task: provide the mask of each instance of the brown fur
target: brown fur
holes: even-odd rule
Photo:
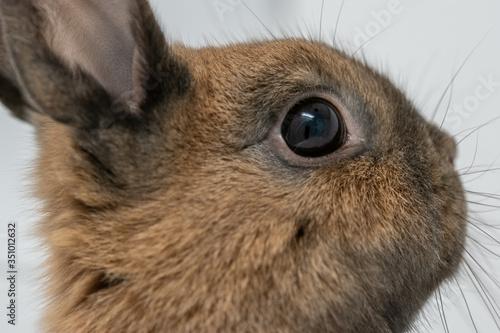
[[[139,75],[144,94],[135,95],[135,101],[114,101],[113,89],[103,87],[89,71],[68,68],[63,55],[55,55],[43,35],[19,41],[14,20],[21,12],[38,13],[39,8],[27,0],[17,3],[1,0],[3,42],[0,46],[0,91],[0,98],[10,109],[27,111],[37,131],[40,148],[36,188],[46,213],[40,224],[40,234],[49,248],[49,306],[44,323],[46,332],[401,332],[408,328],[421,306],[442,280],[453,274],[460,260],[465,230],[465,206],[460,182],[449,161],[455,152],[450,139],[419,116],[410,102],[383,76],[325,44],[296,39],[199,49],[166,44],[145,0],[135,0],[131,17],[137,51],[142,56],[130,71]],[[355,149],[313,161],[290,160],[279,142],[270,134],[291,102],[303,93],[327,95],[342,105],[362,143]],[[6,44],[21,43],[13,60]],[[13,75],[15,66],[23,79]]]

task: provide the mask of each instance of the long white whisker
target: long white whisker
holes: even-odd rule
[[[472,312],[469,306],[468,302],[461,286],[460,285],[460,284],[456,277],[454,279],[458,287],[463,299],[467,309],[469,316],[470,319],[472,323],[476,333],[478,333],[478,330],[475,322],[473,318]]]
[[[496,309],[499,306],[493,301],[492,302],[488,294],[489,294],[484,288],[483,284],[480,279],[478,275],[474,272],[471,266],[465,260],[465,263],[468,268],[466,272],[470,279],[474,287],[482,299],[491,316],[495,323],[495,324],[500,332],[500,326],[497,321],[497,318],[500,318],[500,317]],[[496,304],[496,308],[495,307]]]
[[[437,291],[437,292],[439,299],[440,307],[442,311],[442,320],[445,328],[445,332],[450,333],[449,328],[447,321],[445,310],[442,298],[441,291],[441,287],[439,287]]]
[[[336,38],[337,32],[338,27],[341,15],[342,14],[345,2],[345,0],[343,0],[341,4],[341,6],[337,16],[337,18],[334,31],[333,40],[333,47],[335,47]]]
[[[500,194],[489,193],[483,192],[478,192],[469,190],[465,190],[465,192],[470,194],[472,195],[484,197],[489,199],[500,200]]]
[[[439,127],[440,130],[442,130],[444,124],[447,117],[448,116],[451,105],[451,103],[453,98],[454,84],[454,80],[451,86],[450,95],[448,100],[448,104],[447,105],[445,114]]]
[[[457,146],[458,146],[465,140],[473,134],[478,131],[485,127],[485,126],[490,125],[494,122],[500,119],[500,116],[494,118],[489,120],[481,125],[476,127],[477,128],[473,128],[470,133],[469,133],[464,137],[457,142],[456,145]]]
[[[479,137],[480,131],[477,131],[476,134],[475,149],[472,161],[466,173],[468,173],[474,165],[475,161],[476,161],[478,149],[479,141]]]
[[[490,253],[495,256],[500,258],[500,255],[494,252],[490,249],[488,248],[480,242],[473,238],[474,237],[468,236],[468,240],[469,239],[474,242],[477,246]]]
[[[322,0],[321,9],[320,18],[319,35],[319,39],[321,42],[322,38],[322,30],[323,20],[324,10],[324,6],[325,0]]]
[[[500,226],[496,225],[492,225],[487,223],[484,221],[478,219],[471,216],[469,216],[469,219],[471,219],[482,225],[492,229],[499,230],[500,230]]]
[[[468,250],[464,249],[465,252],[473,261],[480,269],[485,275],[491,281],[498,287],[500,288],[500,283],[493,277],[492,277],[490,273],[485,270],[482,266],[471,254]]]
[[[445,332],[446,333],[447,333],[447,325],[444,319],[443,315],[442,306],[442,301],[441,304],[438,295],[438,294],[436,291],[435,296],[436,306],[438,311],[443,329]]]
[[[388,26],[383,29],[377,34],[369,38],[356,49],[351,55],[351,57],[354,57],[359,51],[363,49],[366,45],[377,37],[382,35],[385,32],[389,30],[401,22],[402,21],[396,21],[396,22]]]
[[[431,118],[431,121],[433,121],[446,95],[450,89],[456,79],[461,72],[472,56],[477,50],[482,43],[487,37],[493,29],[492,27],[480,40],[474,47],[461,64],[446,87],[443,93],[440,98]]]
[[[276,40],[277,39],[276,37],[271,31],[258,16],[246,3],[244,0],[241,0],[242,3],[247,9],[258,21],[269,34],[272,38]]]

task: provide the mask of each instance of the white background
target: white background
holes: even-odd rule
[[[352,52],[367,40],[373,37],[355,56],[364,58],[375,67],[387,73],[415,102],[425,116],[429,119],[458,69],[463,66],[445,97],[433,122],[440,124],[460,141],[457,167],[464,175],[463,179],[467,190],[500,196],[500,173],[493,169],[499,167],[500,121],[492,122],[494,118],[500,116],[500,37],[500,2],[491,0],[350,0],[345,3],[338,22],[336,38],[337,46]],[[36,147],[30,126],[10,117],[7,111],[0,107],[0,266],[0,332],[38,332],[36,321],[43,309],[43,301],[38,300],[40,285],[35,269],[41,259],[39,246],[30,235],[37,218],[36,203],[29,196],[29,174],[36,151]],[[246,40],[269,35],[269,31],[277,36],[282,36],[281,30],[290,36],[312,36],[318,39],[322,20],[321,36],[325,42],[332,44],[335,27],[342,1],[325,0],[321,21],[322,0],[247,0],[246,4],[254,14],[239,0],[201,0],[169,1],[153,0],[153,4],[170,39],[196,46]],[[497,276],[500,272],[500,264],[492,252],[499,254],[494,226],[500,227],[499,210],[489,206],[500,204],[498,200],[469,194],[471,221],[468,249],[474,259],[466,255],[467,261],[488,292],[491,302],[500,301],[500,290],[486,275]],[[477,290],[479,282],[464,265],[458,279],[441,289],[445,318],[450,332],[475,332],[467,307],[468,304],[478,332],[500,332],[494,321],[500,322],[499,315],[491,315],[480,294]],[[18,325],[14,328],[6,325],[7,287],[5,273],[7,222],[17,222],[19,244]],[[436,295],[429,302],[416,328],[417,332],[444,332]],[[443,121],[448,104],[448,117]],[[489,86],[483,81],[494,81]]]

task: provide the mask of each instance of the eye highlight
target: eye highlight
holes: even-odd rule
[[[285,117],[281,126],[281,134],[288,147],[297,155],[305,157],[321,157],[330,154],[342,147],[346,140],[347,136],[347,132],[345,124],[338,109],[333,105],[325,100],[318,98],[310,98],[301,101],[292,108]]]

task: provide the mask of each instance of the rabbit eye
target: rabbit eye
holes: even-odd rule
[[[342,147],[346,139],[346,127],[338,109],[330,103],[322,99],[314,98],[301,101],[292,108],[285,117],[281,127],[281,134],[288,147],[296,154],[305,157],[319,157],[327,155]]]

